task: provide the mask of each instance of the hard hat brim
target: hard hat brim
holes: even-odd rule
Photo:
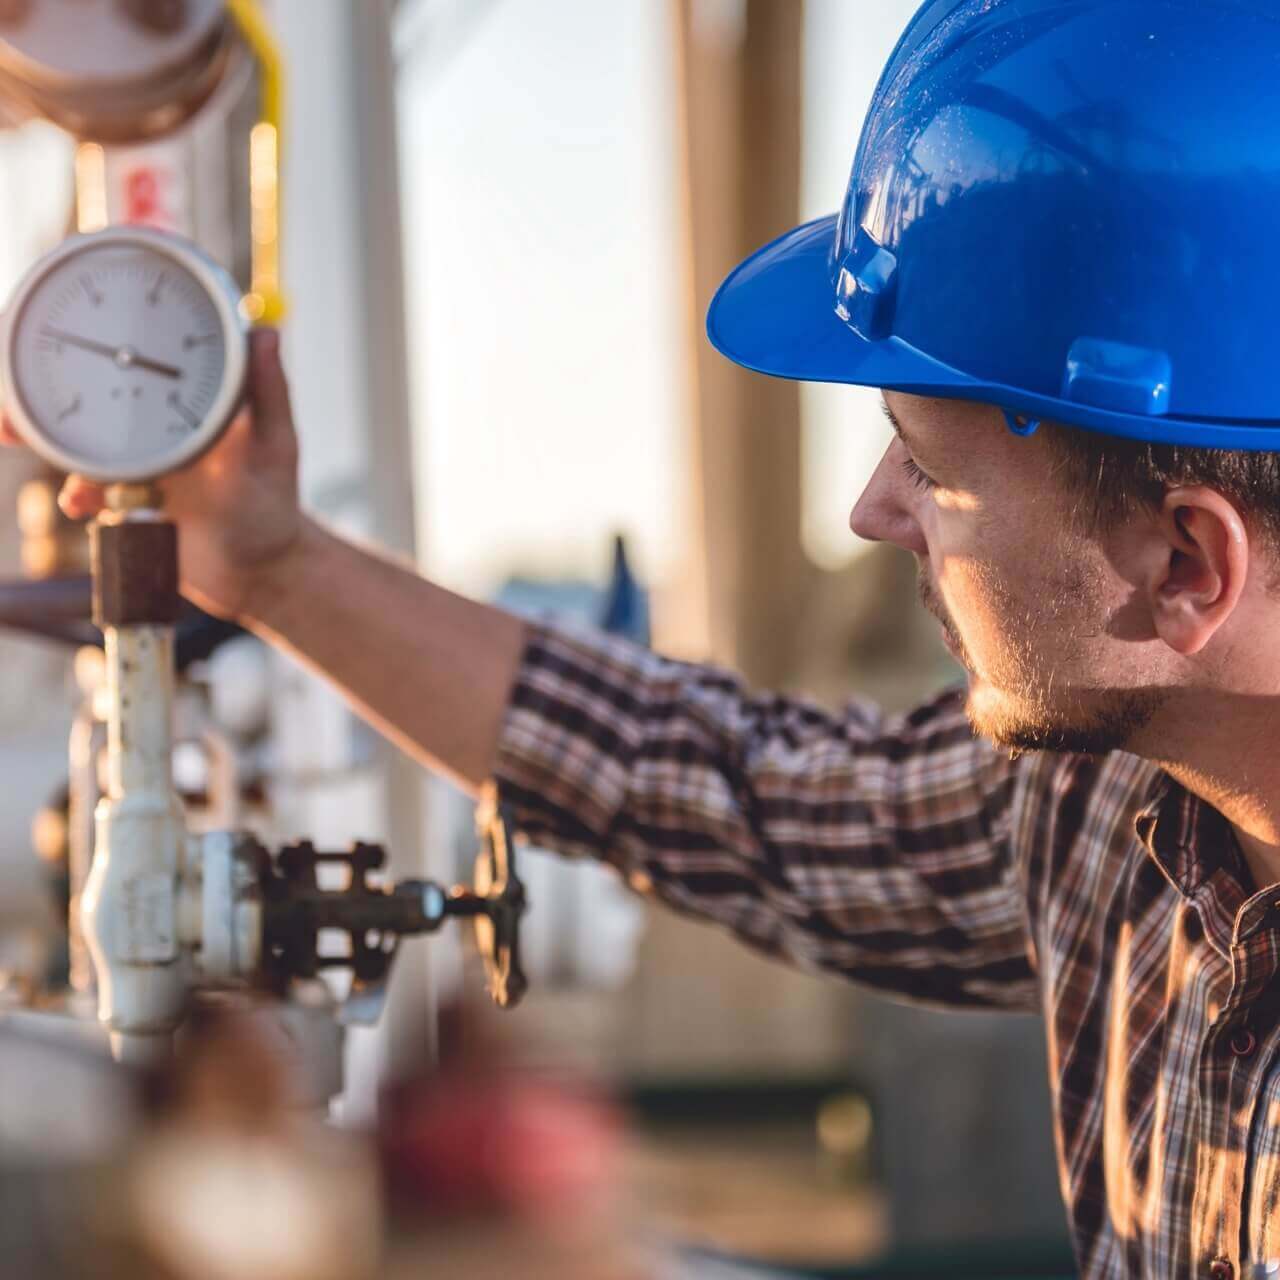
[[[714,296],[707,317],[707,336],[715,348],[734,363],[761,374],[795,380],[855,385],[988,403],[1041,420],[1052,420],[1104,434],[1151,442],[1221,448],[1270,451],[1280,449],[1280,422],[1217,421],[1120,413],[973,378],[934,359],[896,337],[872,341],[860,335],[837,314],[830,262],[838,216],[832,215],[794,229],[752,255],[733,271]]]
[[[896,339],[872,342],[862,337],[836,314],[830,263],[838,216],[832,215],[794,229],[747,259],[728,277],[712,301],[707,318],[707,334],[714,347],[732,361],[755,372],[795,380],[838,383],[953,396],[979,383],[928,358]]]

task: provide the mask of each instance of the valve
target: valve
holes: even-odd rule
[[[370,883],[369,875],[385,866],[384,848],[360,842],[345,852],[322,852],[308,841],[282,848],[273,864],[261,865],[262,927],[261,968],[268,980],[280,986],[295,978],[315,977],[325,969],[349,969],[354,979],[347,1021],[374,1021],[380,1011],[391,966],[402,937],[436,932],[449,917],[473,919],[491,998],[505,1010],[515,1007],[528,989],[520,954],[520,920],[527,907],[526,893],[518,875],[509,820],[494,798],[487,798],[477,814],[481,842],[472,889],[460,886],[448,892],[432,881],[411,879],[384,888]],[[319,946],[322,930],[345,933],[349,946],[345,954],[323,954]],[[345,889],[324,889],[320,884],[321,867],[341,867],[350,877]]]

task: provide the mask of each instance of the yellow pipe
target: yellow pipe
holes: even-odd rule
[[[250,177],[253,251],[251,292],[245,300],[246,310],[255,324],[266,326],[278,325],[288,310],[281,283],[280,255],[282,222],[280,177],[284,115],[285,62],[258,0],[227,0],[227,8],[259,65],[262,84],[261,117],[250,138]]]

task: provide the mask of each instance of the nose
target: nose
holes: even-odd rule
[[[850,528],[857,537],[874,542],[889,542],[915,554],[928,556],[928,548],[921,525],[914,514],[915,491],[911,487],[897,455],[901,447],[896,440],[886,452],[851,513]]]

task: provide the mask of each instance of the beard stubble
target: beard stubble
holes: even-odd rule
[[[993,679],[978,675],[969,648],[931,582],[926,565],[917,559],[919,598],[924,608],[939,621],[970,677],[966,712],[975,733],[1016,754],[1043,751],[1099,756],[1123,749],[1150,723],[1165,699],[1158,689],[1078,688],[1062,677],[1063,668],[1079,667],[1084,641],[1098,632],[1086,620],[1101,613],[1101,598],[1096,579],[1074,564],[1047,591],[1037,590],[1038,608],[1021,599],[988,573],[982,582],[1005,623],[1020,618],[1024,632],[1015,635],[1011,624],[1005,635],[1009,657],[1008,668]],[[1046,657],[1036,638],[1051,635],[1056,656]]]

